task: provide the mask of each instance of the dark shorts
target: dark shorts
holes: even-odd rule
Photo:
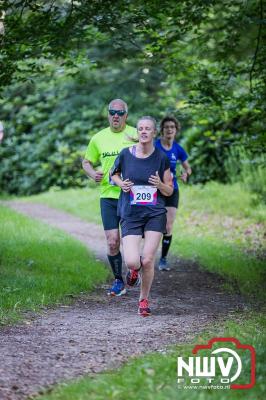
[[[144,232],[147,231],[155,231],[163,233],[167,232],[166,231],[166,215],[164,212],[163,214],[152,217],[148,217],[144,218],[138,220],[130,221],[123,219],[121,219],[121,229],[122,237],[124,237],[130,235],[139,235],[144,236]]]
[[[120,218],[117,214],[117,211],[118,199],[106,198],[101,198],[100,201],[101,214],[104,230],[119,229],[119,226]]]
[[[174,193],[170,196],[165,196],[165,207],[173,207],[178,208],[179,202],[179,189],[176,189],[172,192]]]

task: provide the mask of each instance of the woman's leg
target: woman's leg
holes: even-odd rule
[[[171,243],[172,237],[172,233],[174,222],[175,221],[177,208],[173,207],[166,207],[167,211],[167,213],[166,234],[163,235],[162,244],[162,251],[161,258],[164,259],[167,257],[168,253]]]
[[[177,208],[175,207],[166,207],[167,213],[166,233],[167,236],[171,236],[172,234],[173,227],[176,216]]]
[[[123,246],[124,260],[126,264],[129,269],[139,269],[140,267],[140,245],[142,237],[141,235],[128,235],[122,238]]]
[[[153,279],[154,275],[154,268],[156,253],[162,236],[162,232],[150,231],[146,231],[145,234],[143,253],[142,260],[142,276],[140,296],[140,300],[148,298]]]

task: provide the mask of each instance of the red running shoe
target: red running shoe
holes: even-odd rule
[[[127,285],[132,287],[134,286],[138,286],[140,283],[140,279],[139,270],[134,269],[130,269],[127,273],[126,277],[126,281]]]
[[[145,317],[151,315],[151,311],[149,307],[148,300],[146,299],[141,299],[143,300],[139,301],[139,305],[138,312],[139,315]]]

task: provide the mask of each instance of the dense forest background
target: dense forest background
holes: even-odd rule
[[[72,1],[68,0],[32,1],[0,1],[0,40],[1,44],[0,67],[0,120],[5,124],[5,137],[0,148],[1,165],[0,176],[0,191],[12,194],[27,195],[44,191],[52,187],[82,187],[88,183],[81,169],[81,159],[91,136],[100,129],[107,126],[107,105],[112,98],[123,98],[129,105],[129,124],[134,125],[138,117],[144,114],[154,116],[158,121],[168,113],[181,120],[182,130],[179,140],[189,153],[194,183],[204,183],[214,179],[225,183],[240,180],[255,194],[254,201],[266,201],[265,185],[266,53],[265,13],[262,0],[214,1],[210,0],[128,1]]]

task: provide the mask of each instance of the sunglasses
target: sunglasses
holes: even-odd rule
[[[126,113],[126,111],[124,110],[117,110],[109,109],[109,113],[112,117],[113,116],[116,114],[121,117],[122,115],[123,117]]]

